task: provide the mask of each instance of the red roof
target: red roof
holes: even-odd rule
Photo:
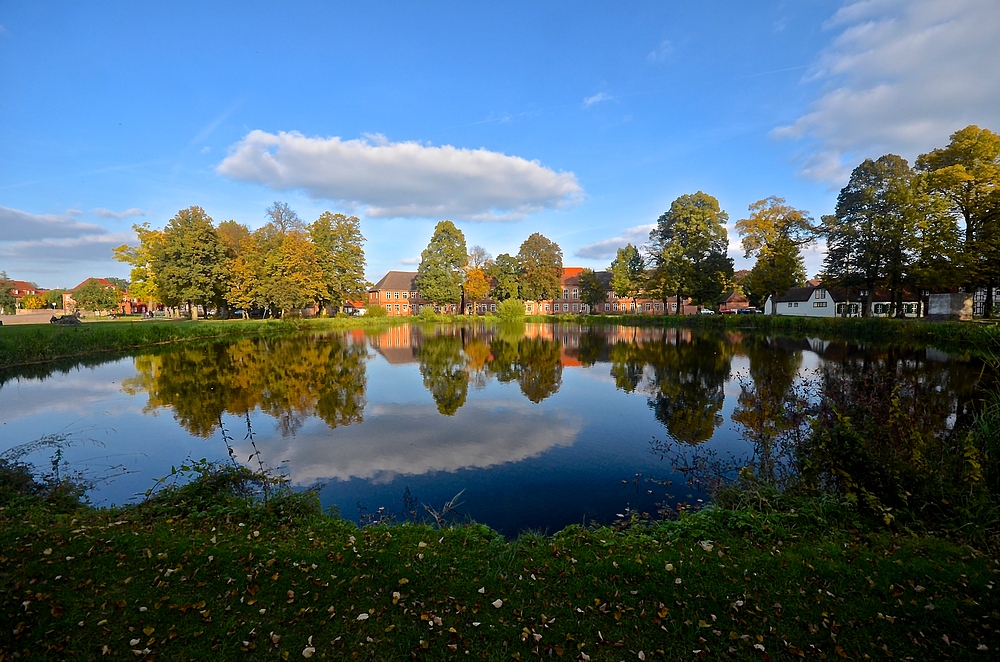
[[[88,278],[75,287],[70,290],[72,293],[92,281],[97,281],[99,285],[105,288],[112,288],[117,287],[108,281],[104,278]]]

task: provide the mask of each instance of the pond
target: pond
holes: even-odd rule
[[[982,362],[929,349],[871,348],[846,343],[658,328],[533,324],[514,325],[419,326],[406,324],[387,328],[179,345],[106,361],[100,359],[0,377],[1,452],[54,434],[72,443],[58,451],[44,445],[25,458],[44,470],[57,461],[60,471],[78,471],[96,482],[89,496],[96,506],[133,503],[159,478],[187,460],[229,461],[229,445],[237,462],[279,470],[299,489],[321,484],[321,503],[356,521],[422,519],[461,492],[453,519],[473,519],[511,537],[526,529],[551,533],[573,523],[609,523],[630,513],[666,512],[709,499],[698,483],[710,468],[721,474],[761,454],[760,436],[772,434],[797,388],[814,400],[824,395],[804,387],[817,375],[847,374],[874,366],[891,383],[911,383],[920,399],[911,409],[942,432],[968,417],[983,375]]]

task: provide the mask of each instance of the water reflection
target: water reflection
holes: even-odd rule
[[[683,329],[529,324],[498,326],[473,323],[465,326],[403,325],[367,332],[305,334],[301,336],[178,345],[103,364],[60,365],[2,377],[0,412],[8,447],[70,426],[87,412],[106,412],[108,454],[129,453],[150,459],[110,502],[123,503],[188,455],[226,458],[218,427],[223,422],[241,459],[254,452],[241,441],[243,421],[249,414],[257,443],[269,464],[283,465],[296,485],[330,481],[323,497],[349,515],[358,500],[378,508],[410,487],[425,502],[443,501],[464,488],[472,517],[513,534],[526,524],[554,529],[592,517],[606,521],[627,506],[653,513],[665,499],[695,501],[682,478],[650,451],[650,439],[667,440],[689,458],[700,452],[731,452],[771,476],[805,466],[781,452],[789,439],[802,440],[814,420],[836,423],[836,412],[872,421],[864,435],[880,445],[848,459],[855,474],[882,460],[871,453],[894,454],[912,465],[946,462],[935,447],[908,447],[898,431],[932,431],[944,439],[974,414],[983,364],[928,349],[877,348],[813,339],[792,340],[756,335],[698,333]],[[631,480],[639,472],[675,482],[653,495]]]
[[[308,417],[317,416],[331,428],[362,422],[365,405],[367,347],[362,338],[334,335],[311,335],[293,338],[245,339],[229,343],[178,347],[172,352],[136,356],[136,375],[122,381],[122,390],[132,395],[145,393],[148,399],[143,412],[156,414],[159,409],[169,408],[180,425],[194,436],[209,437],[216,432],[222,414],[244,415],[258,409],[276,420],[282,436],[294,435]]]

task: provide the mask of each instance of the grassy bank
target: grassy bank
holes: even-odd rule
[[[292,333],[304,327],[341,328],[385,325],[399,322],[388,318],[370,320],[333,318],[320,320],[205,320],[193,321],[171,320],[127,320],[92,322],[73,327],[49,325],[0,326],[0,368],[83,356],[104,352],[122,352],[144,347],[177,342],[232,337],[243,337]]]
[[[189,492],[115,511],[85,510],[59,515],[35,502],[14,499],[0,514],[0,659],[337,659],[454,659],[519,660],[553,658],[582,660],[665,659],[991,659],[1000,643],[1000,567],[996,559],[945,540],[867,529],[846,504],[819,500],[797,512],[775,513],[710,509],[670,522],[597,529],[569,528],[552,537],[525,535],[510,543],[481,525],[439,529],[423,525],[375,526],[364,528],[319,513],[308,495],[255,503],[235,497],[196,498]]]
[[[369,328],[411,322],[440,322],[462,324],[473,322],[499,322],[495,317],[437,316],[422,318],[331,318],[308,320],[202,320],[198,321],[126,320],[87,323],[77,327],[64,327],[53,325],[0,326],[0,368],[85,356],[94,353],[127,351],[139,348],[182,341],[290,333],[302,329]],[[1000,344],[1000,324],[980,323],[932,322],[916,320],[864,319],[822,319],[761,316],[539,316],[526,318],[529,322],[617,325],[685,327],[721,330],[757,331],[787,335],[814,334],[825,338],[884,343],[934,344],[944,349],[986,348]]]

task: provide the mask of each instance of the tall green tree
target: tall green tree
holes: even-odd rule
[[[193,206],[177,212],[164,229],[162,239],[151,247],[152,266],[157,289],[166,304],[173,305],[184,302],[189,305],[192,317],[197,318],[197,305],[209,306],[221,300],[224,292],[225,262],[225,251],[214,228],[212,220],[201,207]]]
[[[0,271],[0,314],[13,314],[16,309],[16,299],[11,292],[15,284],[7,277],[6,271]]]
[[[422,253],[415,281],[421,296],[437,304],[459,304],[462,300],[463,269],[468,258],[464,234],[449,220],[442,220],[436,226],[429,243]]]
[[[323,271],[323,279],[328,299],[337,308],[343,308],[346,302],[363,298],[367,285],[365,274],[366,259],[364,249],[365,237],[361,234],[360,221],[356,216],[347,217],[343,214],[333,214],[325,210],[317,220],[309,226],[309,233],[318,250],[319,256]]]
[[[807,277],[804,260],[797,244],[786,238],[778,238],[771,244],[761,249],[757,255],[757,260],[747,276],[743,285],[745,292],[753,305],[761,307],[769,295],[773,302],[777,296],[792,287],[802,285]],[[771,313],[776,314],[776,305]]]
[[[735,228],[739,233],[746,258],[755,257],[757,261],[749,277],[751,294],[758,302],[769,296],[775,301],[777,296],[792,287],[801,284],[805,279],[805,268],[799,247],[814,241],[817,230],[807,212],[790,207],[783,198],[772,196],[749,205],[749,217],[737,221]],[[771,312],[776,315],[776,306]]]
[[[276,250],[269,252],[264,262],[265,275],[262,281],[263,297],[281,311],[283,315],[292,309],[305,307],[314,302],[322,299],[328,294],[324,285],[324,270],[317,248],[309,239],[307,233],[301,230],[292,230],[284,234]]]
[[[599,277],[592,269],[584,268],[581,273],[579,278],[580,294],[582,300],[590,307],[591,313],[595,314],[598,313],[598,307],[606,300],[607,296],[604,285]]]
[[[112,249],[114,260],[131,265],[129,290],[131,297],[145,302],[151,307],[163,300],[157,288],[153,260],[154,249],[163,239],[163,231],[152,229],[148,222],[140,224],[135,224],[131,227],[136,234],[139,241],[138,247],[124,244]]]
[[[618,249],[616,257],[609,268],[612,275],[611,282],[612,289],[618,297],[631,298],[634,308],[639,294],[644,288],[646,283],[645,260],[639,250],[630,243],[626,247]]]
[[[659,217],[656,227],[650,233],[649,251],[654,267],[651,286],[665,302],[670,293],[676,297],[680,313],[682,296],[688,295],[697,303],[713,305],[733,278],[733,262],[727,255],[728,235],[725,225],[729,216],[722,211],[716,198],[699,191],[694,194],[685,194],[673,201],[669,210]]]
[[[522,272],[520,288],[523,299],[536,301],[557,298],[561,292],[561,282],[563,267],[563,256],[559,245],[538,233],[533,233],[521,244],[517,258]]]
[[[871,303],[876,287],[888,288],[893,294],[893,312],[898,312],[902,288],[916,257],[917,243],[917,221],[913,172],[906,161],[898,156],[890,154],[875,160],[868,159],[854,169],[848,182],[838,196],[835,216],[823,216],[823,230],[827,240],[827,254],[824,263],[824,272],[828,282],[849,287],[860,287],[866,294],[863,315],[872,315]]]
[[[511,299],[522,300],[520,289],[520,282],[522,274],[521,266],[516,257],[504,253],[497,256],[494,262],[487,270],[487,275],[494,283],[491,292],[491,297],[499,303]]]
[[[916,169],[921,172],[931,193],[947,199],[951,212],[964,223],[964,253],[965,281],[968,286],[987,286],[986,314],[991,315],[994,287],[1000,283],[1000,135],[973,124],[952,134],[949,145],[919,156],[916,162]]]

